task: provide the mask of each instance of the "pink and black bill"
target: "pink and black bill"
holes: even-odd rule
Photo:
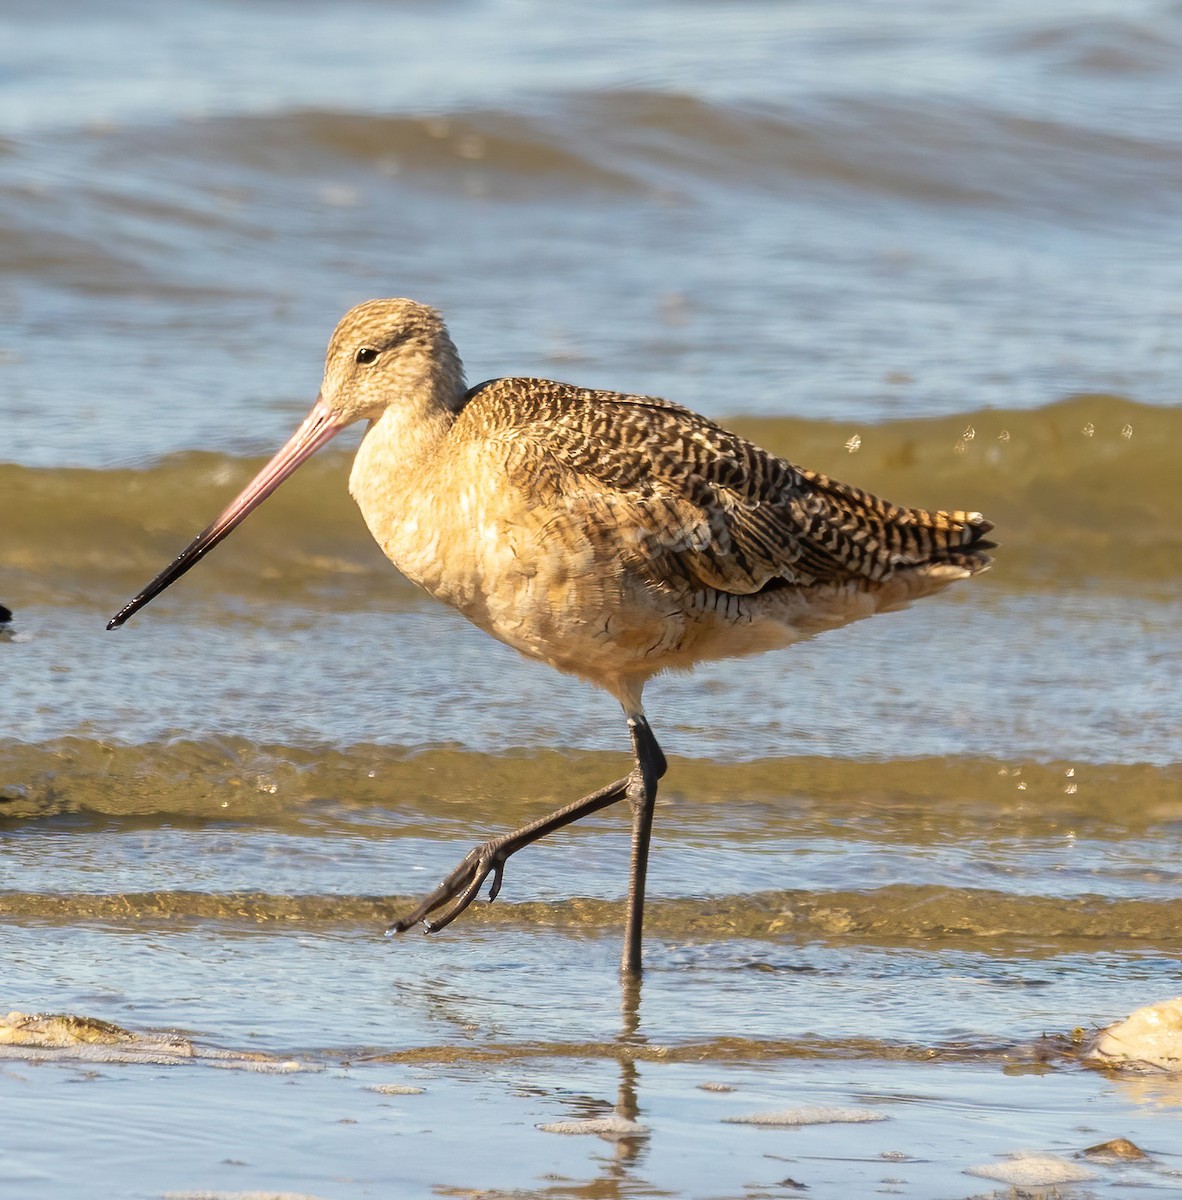
[[[214,522],[203,531],[158,575],[111,619],[107,626],[108,631],[118,627],[188,571],[232,531],[307,459],[336,435],[346,424],[321,398],[292,437]]]

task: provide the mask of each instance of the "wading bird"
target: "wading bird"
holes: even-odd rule
[[[662,670],[785,646],[882,611],[892,610],[987,568],[990,524],[977,512],[930,512],[898,506],[784,461],[683,407],[659,398],[598,391],[540,379],[501,377],[467,389],[458,353],[438,312],[404,298],[366,301],[345,314],[330,339],[320,396],[297,432],[218,518],[110,621],[113,630],[198,562],[311,455],[349,424],[367,422],[348,484],[377,543],[405,576],[520,653],[582,678],[610,692],[625,710],[635,765],[625,777],[541,819],[483,843],[390,931],[443,929],[468,907],[491,874],[490,901],[500,892],[506,860],[523,847],[586,815],[627,799],[633,818],[628,907],[621,971],[639,974],[646,870],[656,790],[667,764],[641,707],[644,684]]]

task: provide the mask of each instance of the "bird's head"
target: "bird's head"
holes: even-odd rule
[[[321,389],[314,407],[289,440],[225,510],[176,559],[110,620],[108,630],[119,626],[203,558],[310,456],[346,427],[360,420],[376,421],[388,410],[397,410],[399,418],[412,425],[428,419],[447,420],[462,405],[464,386],[461,363],[441,316],[433,309],[406,299],[385,299],[363,302],[344,315],[330,339]]]
[[[438,311],[407,299],[379,299],[359,304],[343,316],[330,339],[319,401],[344,425],[360,419],[375,420],[392,404],[456,409],[465,391],[460,358]]]

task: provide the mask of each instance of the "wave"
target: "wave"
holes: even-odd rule
[[[128,744],[75,736],[38,744],[0,739],[0,821],[10,826],[69,817],[71,828],[129,818],[171,822],[228,821],[338,835],[379,834],[392,828],[426,837],[486,826],[494,810],[496,825],[512,826],[596,787],[619,773],[621,754],[578,750],[487,753],[451,747],[278,745],[225,736]],[[1182,764],[1013,762],[951,756],[875,761],[802,755],[727,762],[705,758],[678,758],[665,790],[679,797],[678,828],[711,831],[722,813],[731,839],[787,838],[793,830],[839,827],[875,811],[877,826],[905,828],[907,838],[924,842],[966,840],[1002,825],[1013,838],[1037,838],[1049,828],[1072,828],[1080,837],[1121,838],[1150,834],[1176,806]],[[441,809],[440,781],[447,781],[446,809]]]
[[[1177,448],[1182,442],[1182,410],[1147,406],[1116,396],[1079,396],[1030,412],[992,410],[871,425],[792,419],[733,419],[727,423],[785,457],[910,505],[979,509],[994,520],[1001,546],[993,576],[1009,589],[1078,586],[1177,588],[1182,556],[1182,533],[1177,510]],[[0,507],[6,527],[0,550],[3,601],[18,613],[21,604],[92,604],[94,594],[129,595],[155,573],[216,514],[261,465],[260,461],[213,453],[187,453],[138,469],[45,469],[0,465]],[[299,597],[308,604],[327,603],[352,609],[410,599],[373,543],[347,493],[345,455],[330,453],[312,462],[251,519],[252,536],[232,537],[186,585],[252,600]]]
[[[354,204],[352,191],[383,179],[464,195],[478,194],[512,200],[538,195],[704,198],[710,186],[773,193],[784,202],[828,196],[887,196],[935,204],[978,205],[1064,220],[1146,216],[1172,219],[1175,184],[1182,152],[1178,138],[1143,123],[1114,124],[1105,110],[1054,113],[1004,102],[985,104],[977,97],[914,98],[885,92],[819,90],[791,100],[725,101],[685,92],[619,89],[599,92],[531,94],[517,98],[518,108],[462,108],[422,113],[296,108],[265,114],[221,115],[112,127],[96,139],[93,129],[57,133],[58,146],[90,162],[79,184],[100,207],[115,202],[203,226],[233,220],[233,204],[209,202],[245,187],[287,191],[294,179],[319,190],[330,203]],[[15,211],[40,229],[44,197],[0,188],[0,245]],[[127,161],[160,163],[154,188],[126,174]],[[18,168],[23,154],[18,142],[9,158]]]
[[[1019,896],[985,890],[910,886],[901,884],[859,891],[811,893],[788,891],[742,896],[650,901],[646,909],[646,931],[661,938],[697,941],[744,939],[904,942],[938,939],[945,950],[963,945],[978,949],[984,937],[994,953],[1012,952],[1015,943],[1044,945],[1101,941],[1109,949],[1159,945],[1172,941],[1182,918],[1182,900],[1112,899],[1096,896],[1067,897]],[[216,922],[230,925],[372,927],[379,931],[414,898],[173,891],[145,893],[35,893],[12,891],[0,893],[0,912],[6,922],[62,923],[132,921],[138,928]],[[464,917],[472,925],[496,928],[545,928],[579,933],[614,934],[624,922],[625,902],[583,898],[564,901],[516,902],[504,900],[471,908]]]

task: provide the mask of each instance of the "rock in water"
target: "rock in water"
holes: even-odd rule
[[[1138,1009],[1127,1018],[1100,1031],[1086,1056],[1089,1060],[1105,1065],[1178,1072],[1182,1072],[1182,996]]]

